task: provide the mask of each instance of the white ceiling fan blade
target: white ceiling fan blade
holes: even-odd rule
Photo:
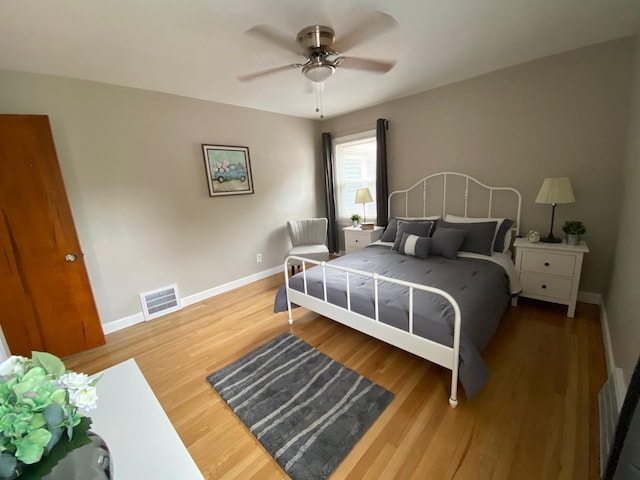
[[[240,75],[236,77],[239,81],[244,82],[250,81],[254,80],[258,78],[267,76],[284,71],[301,67],[301,64],[289,64],[291,65],[286,65],[263,70],[244,75]]]
[[[394,61],[385,61],[354,57],[346,57],[342,56],[335,60],[337,64],[340,68],[363,70],[379,73],[385,73],[392,69],[396,62]]]
[[[393,17],[379,11],[374,11],[369,15],[352,30],[344,35],[338,38],[330,48],[334,51],[340,53],[346,52],[355,46],[369,39],[379,35],[386,31],[396,27],[398,23]]]
[[[289,36],[266,25],[258,25],[249,29],[245,33],[267,41],[289,52],[299,55],[303,55],[299,45]]]

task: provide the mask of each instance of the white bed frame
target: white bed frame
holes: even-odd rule
[[[284,267],[289,323],[293,324],[292,303],[308,309],[392,345],[451,370],[451,390],[449,400],[450,405],[455,408],[458,404],[457,396],[461,319],[460,308],[453,297],[441,289],[395,279],[377,274],[343,267],[295,256],[285,258]],[[389,213],[392,213],[392,200],[404,198],[404,217],[408,216],[410,209],[409,200],[411,193],[418,193],[422,189],[421,216],[427,216],[432,203],[438,203],[433,197],[434,191],[442,191],[441,204],[441,214],[443,218],[448,212],[447,205],[452,204],[447,181],[449,177],[462,179],[464,186],[463,198],[464,204],[462,215],[466,217],[469,211],[469,199],[475,199],[476,195],[470,192],[470,186],[484,192],[488,198],[488,207],[486,217],[494,217],[494,193],[498,191],[510,192],[516,200],[515,213],[507,216],[515,219],[513,230],[517,235],[520,225],[521,195],[516,189],[509,187],[491,187],[467,175],[454,172],[441,172],[424,178],[406,190],[393,191],[389,196]],[[415,290],[427,291],[442,296],[451,304],[454,314],[454,324],[453,347],[446,346],[417,335],[413,334],[413,300]],[[408,331],[381,322],[379,318],[378,289],[381,282],[389,282],[409,288],[409,326]],[[372,278],[374,282],[374,298],[375,318],[372,319],[351,310],[351,295],[349,287],[349,280],[352,275]],[[346,273],[345,277],[347,300],[347,308],[327,302],[326,269],[338,270]],[[317,265],[322,269],[324,298],[320,299],[307,294],[307,268]],[[289,273],[292,260],[302,264],[302,270],[304,291],[299,291],[289,287]],[[435,179],[437,187],[431,188]],[[478,212],[473,216],[481,216]]]

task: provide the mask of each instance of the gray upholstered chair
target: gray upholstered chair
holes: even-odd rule
[[[288,255],[294,255],[318,261],[325,261],[329,260],[329,251],[327,245],[327,238],[328,220],[325,218],[308,218],[310,219],[292,220],[287,221],[289,236],[293,247],[289,250]],[[291,260],[292,272],[294,272],[294,267],[301,265],[300,261]]]

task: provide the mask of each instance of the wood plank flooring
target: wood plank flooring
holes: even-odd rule
[[[206,382],[206,376],[281,333],[290,331],[325,353],[396,394],[394,400],[334,472],[331,479],[595,479],[599,478],[597,393],[605,381],[606,372],[598,306],[579,303],[574,320],[566,317],[566,307],[521,299],[519,307],[509,307],[494,338],[483,354],[491,373],[488,385],[469,402],[462,393],[459,408],[451,409],[448,403],[450,372],[442,368],[303,309],[294,310],[294,325],[289,327],[285,313],[273,314],[273,300],[283,276],[277,275],[199,303],[172,314],[107,335],[107,345],[64,359],[68,368],[92,374],[133,356],[205,478],[212,479],[282,479],[286,475]]]

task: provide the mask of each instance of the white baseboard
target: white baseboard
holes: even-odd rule
[[[613,351],[606,307],[604,300],[601,300],[600,305],[600,317],[605,354],[608,376],[613,379],[617,406],[619,411],[626,395],[626,389],[622,369],[616,366]]]
[[[601,294],[589,292],[579,291],[578,294],[577,300],[581,302],[586,303],[598,305],[602,305],[603,299]]]
[[[138,313],[119,319],[106,323],[102,324],[104,335],[108,334],[136,324],[144,322],[144,316],[142,312],[138,312]]]
[[[622,407],[627,391],[624,381],[622,368],[616,367],[614,370],[613,375],[615,390],[618,411],[620,411]]]
[[[269,269],[225,284],[191,295],[181,298],[181,305],[185,307],[240,287],[282,272],[283,266],[280,265]],[[104,334],[108,334],[134,325],[145,321],[142,311],[126,317],[102,324]]]
[[[182,307],[187,306],[240,287],[282,272],[284,266],[280,265],[269,269],[234,281],[182,298]],[[283,283],[284,281],[284,272],[283,274]]]

